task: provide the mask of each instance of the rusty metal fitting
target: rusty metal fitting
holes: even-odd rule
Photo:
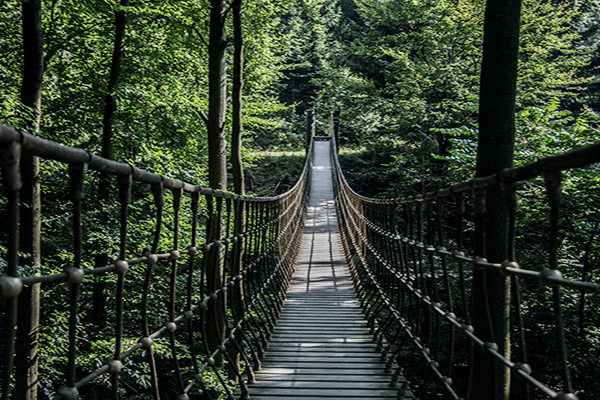
[[[465,253],[463,251],[455,250],[451,252],[453,253],[452,254],[453,258],[461,257],[465,257]]]
[[[497,344],[493,342],[485,342],[483,345],[483,349],[487,351],[492,351],[497,352],[498,350],[499,349]]]
[[[170,253],[170,255],[169,259],[172,260],[177,260],[179,259],[181,254],[179,250],[172,250],[168,252]]]
[[[145,258],[146,256],[146,264],[150,266],[151,266],[157,263],[158,261],[158,257],[156,254],[150,253],[149,252],[144,254]]]
[[[522,371],[526,374],[530,375],[532,373],[532,369],[531,368],[528,364],[519,362],[515,362],[511,367],[512,370],[517,371]]]
[[[109,368],[108,372],[111,373],[115,373],[119,372],[122,368],[122,363],[120,360],[116,360],[115,359],[108,361],[107,364]]]
[[[562,279],[562,273],[558,270],[547,268],[538,273],[538,278],[540,282],[540,283],[546,286],[551,287],[555,287],[559,284],[557,283],[550,282],[552,278],[557,279]]]
[[[122,260],[118,260],[114,263],[115,267],[115,273],[119,274],[123,274],[126,272],[127,272],[129,266],[127,262],[127,261]]]
[[[58,397],[67,400],[74,400],[78,398],[79,393],[77,388],[75,387],[71,387],[64,385],[58,389],[57,393]]]
[[[149,349],[152,347],[153,343],[153,339],[149,337],[144,337],[140,339],[139,342],[144,348]]]
[[[85,274],[83,270],[80,268],[70,267],[66,269],[66,272],[68,276],[67,281],[67,283],[72,284],[78,284],[82,282],[84,278]]]
[[[474,270],[479,270],[483,269],[483,267],[477,264],[482,263],[487,263],[487,259],[482,257],[477,256],[475,257],[474,257],[471,264],[472,264],[473,271]]]
[[[505,260],[507,261],[502,262],[500,272],[505,276],[509,276],[514,275],[514,273],[507,271],[507,268],[517,269],[521,269],[520,265],[515,261],[511,261]]]
[[[0,298],[10,298],[18,296],[22,292],[23,284],[20,278],[3,275],[4,276],[0,276]]]

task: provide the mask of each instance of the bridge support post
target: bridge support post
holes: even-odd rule
[[[336,152],[339,152],[340,142],[340,127],[339,120],[340,110],[336,110],[332,112],[332,123],[333,139],[335,142],[336,148]]]
[[[315,132],[315,110],[313,109],[308,109],[306,112],[306,127],[305,148],[306,152],[308,152],[313,136],[314,138]]]

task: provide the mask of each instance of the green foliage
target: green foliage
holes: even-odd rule
[[[246,186],[250,194],[254,196],[271,196],[281,194],[289,190],[294,186],[301,174],[305,161],[305,155],[303,151],[300,152],[280,155],[257,155],[246,168]]]

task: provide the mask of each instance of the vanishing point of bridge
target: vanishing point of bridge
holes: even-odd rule
[[[339,234],[333,189],[330,141],[318,141],[314,143],[310,194],[304,232],[295,272],[261,368],[256,374],[256,383],[248,387],[252,398],[259,399],[397,399],[398,386],[391,387],[392,374],[386,371],[386,366],[374,341],[355,293],[349,269],[346,263]]]
[[[468,367],[473,353],[487,358],[493,371],[510,371],[515,378],[510,390],[515,398],[577,399],[569,362],[560,290],[598,296],[600,285],[563,276],[556,263],[562,171],[600,163],[600,148],[598,144],[428,193],[400,199],[371,199],[359,196],[347,185],[337,160],[337,139],[308,137],[306,166],[296,186],[282,196],[257,198],[235,195],[164,177],[0,125],[0,165],[2,169],[2,209],[6,222],[1,238],[5,262],[0,279],[2,354],[1,399],[149,398],[184,399],[258,398],[266,399],[463,398],[474,383]],[[472,304],[475,273],[503,274],[518,291],[520,281],[551,288],[553,301],[548,310],[555,316],[554,329],[545,337],[558,351],[550,381],[536,369],[546,370],[527,349],[521,296],[514,296],[510,319],[515,322],[508,341],[515,351],[506,352],[472,325],[474,305],[485,315],[491,313],[485,291],[482,304]],[[548,267],[520,266],[516,260],[490,262],[474,249],[486,233],[486,194],[501,189],[509,215],[509,254],[514,254],[517,183],[532,182],[546,187],[549,211]],[[49,217],[41,235],[60,235],[61,249],[42,247],[42,263],[32,266],[20,252],[19,241],[30,229],[18,220],[28,208],[20,199],[39,184],[53,187],[59,192],[48,214],[65,216],[57,227]],[[18,169],[22,154],[40,157],[55,172],[27,182]],[[97,201],[97,181],[108,176],[115,183],[105,201]],[[100,232],[90,232],[86,221],[104,221]]]

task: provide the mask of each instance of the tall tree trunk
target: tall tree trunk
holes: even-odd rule
[[[25,288],[18,301],[17,335],[15,361],[16,372],[15,379],[15,397],[22,399],[37,399],[38,351],[39,297],[40,284],[35,284]],[[21,90],[21,101],[23,105],[33,110],[33,120],[28,121],[29,129],[35,133],[39,132],[41,112],[41,94],[44,68],[43,49],[43,33],[41,15],[42,7],[41,0],[23,0],[22,6],[23,43],[24,49],[24,69]],[[20,162],[23,185],[21,192],[20,225],[20,236],[19,240],[21,253],[30,255],[21,262],[38,270],[41,263],[40,254],[40,215],[41,211],[39,177],[39,159],[24,152]]]
[[[243,127],[242,116],[242,109],[243,105],[242,94],[243,90],[244,46],[242,24],[242,0],[232,0],[234,47],[232,102],[232,122],[231,153],[232,171],[235,194],[245,195],[244,173],[241,152]],[[232,304],[234,317],[237,321],[243,316],[245,305],[243,285],[242,280],[237,280],[232,291]],[[243,245],[243,237],[235,244],[232,271],[232,276],[239,275],[242,269]],[[235,234],[241,234],[245,229],[245,203],[239,202],[236,208],[236,223]],[[234,364],[233,369],[239,370],[239,353],[238,349],[242,347],[242,335],[236,335],[236,342],[229,348],[230,358]],[[233,379],[235,371],[230,371],[230,375]]]
[[[242,96],[244,81],[243,73],[244,65],[244,47],[241,12],[242,0],[233,0],[232,8],[233,14],[234,53],[233,70],[232,117],[231,157],[234,188],[235,193],[242,195],[245,194],[244,175],[241,152],[243,127],[242,116],[243,101]]]
[[[476,175],[480,177],[495,173],[513,165],[515,122],[515,106],[521,0],[488,0],[485,17],[479,117],[479,137],[476,168]],[[499,353],[510,359],[509,338],[510,280],[496,271],[484,271],[476,270],[473,279],[473,324],[477,335],[485,341],[492,341],[499,345]],[[502,262],[508,258],[508,216],[501,190],[489,190],[486,195],[486,205],[485,222],[476,225],[476,236],[482,240],[476,251],[492,262]],[[475,400],[489,399],[508,400],[510,381],[510,371],[476,347],[472,355],[469,398]],[[484,306],[489,303],[489,310]]]
[[[209,184],[212,189],[227,190],[226,151],[226,142],[224,132],[226,104],[226,51],[227,43],[225,27],[225,0],[211,0],[209,44],[209,109],[207,122],[209,161]],[[208,311],[208,317],[207,321],[209,328],[208,343],[211,353],[223,342],[225,330],[225,311],[222,306],[223,302],[219,301],[212,301]],[[209,292],[213,292],[222,286],[223,281],[224,255],[223,249],[219,246],[214,246],[208,255],[207,283]],[[219,213],[215,211],[210,219],[208,242],[220,238],[222,229],[222,223]],[[222,361],[222,356],[216,360],[219,365]],[[217,207],[221,202],[216,202]]]
[[[103,120],[102,141],[101,156],[108,159],[113,159],[114,155],[114,119],[116,108],[116,101],[114,97],[114,92],[120,80],[122,68],[123,53],[126,23],[126,15],[124,10],[120,10],[115,12],[115,31],[113,51],[109,79],[107,90],[105,97],[105,104]],[[105,199],[110,185],[107,175],[101,175],[98,193],[100,199]],[[120,0],[120,6],[125,7],[129,5],[129,0]]]

